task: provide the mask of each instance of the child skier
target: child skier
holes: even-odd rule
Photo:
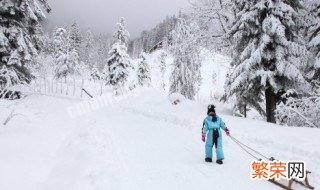
[[[223,155],[222,142],[222,134],[220,128],[221,128],[225,131],[227,135],[231,135],[229,130],[225,125],[225,124],[220,117],[216,115],[215,106],[213,105],[209,105],[208,107],[207,116],[204,121],[203,123],[202,134],[202,141],[205,142],[205,154],[206,156],[205,161],[208,162],[212,162],[212,149],[215,144],[217,158],[216,163],[221,164],[223,164],[224,154]],[[206,137],[207,135],[207,139],[206,141]]]

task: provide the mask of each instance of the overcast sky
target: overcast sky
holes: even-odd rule
[[[83,30],[89,26],[96,34],[103,33],[101,34],[113,33],[115,24],[119,19],[120,17],[124,17],[126,21],[127,27],[132,37],[138,36],[142,30],[152,28],[161,21],[168,15],[177,14],[179,10],[188,7],[188,0],[49,0],[51,6],[53,10],[48,16],[48,18],[45,29],[51,31],[56,26],[70,25],[75,19]]]

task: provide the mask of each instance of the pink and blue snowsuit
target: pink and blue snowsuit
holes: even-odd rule
[[[223,160],[224,158],[222,143],[222,136],[221,127],[224,131],[225,130],[227,129],[225,125],[225,124],[220,117],[216,116],[208,115],[205,119],[203,123],[202,133],[207,135],[205,146],[205,152],[206,158],[212,158],[212,150],[214,145],[215,145],[216,151],[217,160]]]

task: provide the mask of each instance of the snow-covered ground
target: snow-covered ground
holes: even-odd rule
[[[132,97],[77,118],[71,119],[67,113],[68,107],[77,103],[81,100],[75,100],[38,95],[30,95],[19,102],[0,100],[0,123],[14,106],[17,115],[11,119],[7,125],[0,127],[0,190],[101,190],[184,189],[224,189],[228,190],[241,189],[280,189],[267,181],[251,181],[250,176],[250,165],[253,160],[238,147],[231,139],[224,135],[224,141],[225,161],[224,165],[210,164],[204,162],[204,145],[201,141],[200,131],[202,122],[206,112],[206,105],[185,100],[176,106],[172,105],[168,97],[153,89],[149,89],[137,97]],[[289,128],[265,123],[265,122],[233,117],[230,110],[226,107],[219,105],[217,110],[231,130],[233,136],[266,154],[284,160],[304,160],[312,173],[310,180],[316,189],[320,188],[320,130],[305,128]],[[293,189],[304,189],[296,185]]]

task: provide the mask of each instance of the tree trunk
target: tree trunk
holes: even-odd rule
[[[270,85],[269,82],[266,87],[265,93],[266,103],[266,110],[267,122],[274,123],[276,123],[275,113],[277,101],[277,97],[273,89]]]
[[[247,118],[247,105],[244,103],[240,103],[239,102],[238,107],[240,113],[243,117]]]

